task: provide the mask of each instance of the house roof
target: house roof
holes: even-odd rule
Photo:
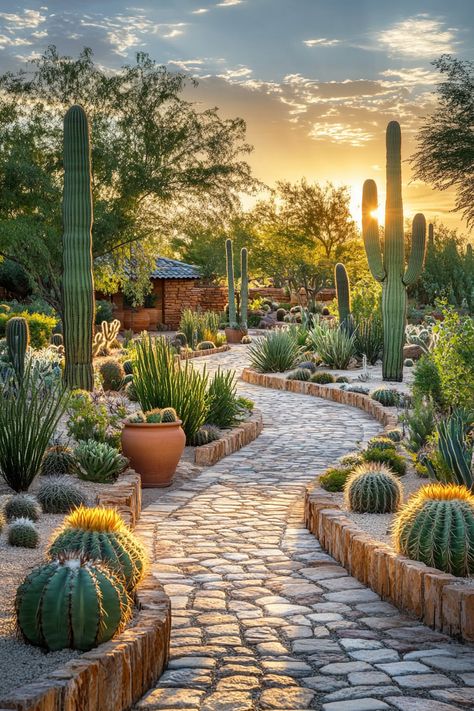
[[[158,257],[156,261],[156,268],[151,275],[152,278],[170,279],[198,279],[201,275],[199,267],[176,260],[164,257]]]

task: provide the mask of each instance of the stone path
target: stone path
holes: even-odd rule
[[[153,550],[152,572],[163,584],[172,601],[173,621],[170,665],[155,688],[140,701],[135,710],[228,711],[319,709],[326,711],[375,711],[394,708],[403,711],[450,711],[474,708],[474,647],[456,644],[399,612],[353,578],[322,550],[317,540],[304,528],[302,499],[305,485],[320,471],[361,441],[379,432],[379,425],[357,410],[315,398],[245,385],[241,389],[264,412],[265,430],[255,442],[206,471],[180,489],[166,493],[145,510],[138,530]],[[207,370],[220,367],[240,369],[245,363],[245,350],[240,347],[206,361]]]

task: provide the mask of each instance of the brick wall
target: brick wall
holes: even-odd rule
[[[227,302],[227,291],[225,287],[203,285],[197,280],[175,279],[165,281],[164,306],[164,321],[166,325],[173,329],[178,328],[181,315],[183,311],[187,308],[194,310],[221,312],[223,311]]]

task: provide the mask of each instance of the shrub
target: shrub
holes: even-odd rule
[[[9,319],[16,317],[23,317],[28,322],[30,337],[30,343],[33,348],[37,349],[44,348],[49,344],[53,330],[58,320],[54,317],[39,313],[30,313],[26,310],[21,312],[13,311],[6,313],[0,313],[0,338],[5,335],[6,324]]]
[[[319,477],[319,483],[322,488],[330,492],[339,492],[343,491],[347,480],[351,473],[351,468],[339,468],[335,467],[327,470],[324,474]]]
[[[355,352],[359,357],[366,356],[369,363],[374,366],[380,357],[383,347],[383,326],[380,317],[371,317],[363,319],[356,320],[355,341]]]
[[[115,574],[124,579],[128,589],[133,590],[143,577],[146,568],[147,556],[144,548],[137,537],[129,530],[118,512],[112,509],[99,507],[91,508],[80,507],[66,517],[61,528],[56,532],[48,551],[49,558],[55,558],[64,553],[76,552],[88,558],[101,561],[111,568]]]
[[[270,334],[256,339],[250,345],[248,350],[252,367],[258,372],[262,373],[275,372],[282,372],[293,369],[297,364],[298,358],[300,354],[300,349],[295,338],[291,332],[280,329],[268,333]]]
[[[41,465],[40,474],[44,476],[59,475],[71,475],[76,473],[77,469],[77,463],[71,448],[69,446],[61,444],[56,444],[47,449],[43,457]]]
[[[197,344],[205,340],[214,342],[219,329],[219,315],[213,312],[194,312],[190,309],[185,309],[182,314],[180,322],[180,333],[184,334],[186,341],[182,345],[188,345],[195,348]]]
[[[367,444],[367,449],[372,449],[376,448],[382,450],[395,450],[395,443],[390,438],[382,436],[378,436],[370,439]]]
[[[435,408],[431,399],[417,397],[413,403],[413,407],[404,417],[404,422],[408,430],[407,447],[411,452],[418,452],[423,448],[434,431],[436,426],[435,413]]]
[[[53,514],[68,513],[72,510],[82,505],[87,505],[87,498],[79,488],[65,477],[48,477],[40,486],[37,494],[37,498],[44,512]]]
[[[432,399],[437,405],[441,406],[443,402],[441,379],[439,370],[431,355],[423,355],[417,362],[414,372],[413,386],[412,387],[414,396],[419,399],[426,398]]]
[[[40,469],[44,453],[60,419],[66,408],[69,396],[61,383],[56,384],[45,393],[38,375],[27,366],[21,382],[10,388],[3,389],[0,411],[0,473],[7,484],[15,491],[27,491]]]
[[[36,527],[33,521],[29,518],[16,518],[10,525],[8,531],[8,543],[12,546],[27,548],[36,548],[39,540],[39,535]]]
[[[18,627],[27,642],[54,651],[70,648],[86,651],[110,639],[126,625],[132,615],[132,603],[122,582],[106,565],[71,554],[34,569],[19,587],[16,596],[16,610]]]
[[[91,393],[81,390],[75,390],[72,394],[68,410],[67,433],[77,441],[86,441],[90,439],[109,444],[118,448],[120,440],[123,419],[126,415],[126,409],[123,404],[115,398],[99,393]]]
[[[100,325],[103,321],[110,322],[113,320],[113,305],[110,301],[102,300],[96,300],[95,305],[95,325]]]
[[[80,479],[100,483],[107,483],[115,481],[129,461],[110,445],[92,440],[87,440],[79,443],[74,452],[78,466],[78,475]]]
[[[421,561],[430,567],[434,567],[452,575],[464,577],[474,574],[474,497],[464,486],[437,484],[423,486],[411,496],[406,505],[396,517],[393,529],[394,544],[398,552],[414,560]]]
[[[444,400],[449,406],[472,407],[474,400],[474,319],[467,316],[461,316],[452,307],[444,307],[442,311],[445,319],[435,327],[437,340],[432,352],[434,361],[438,369],[441,381],[441,386]]]
[[[232,426],[236,421],[240,412],[240,408],[237,400],[235,378],[235,371],[222,371],[219,367],[209,385],[208,394],[209,410],[206,418],[206,422],[221,428],[227,428]]]
[[[391,471],[399,476],[405,475],[407,466],[404,458],[393,450],[389,449],[382,450],[377,448],[372,448],[374,449],[364,450],[363,457],[366,462],[374,462],[380,464],[386,464]]]
[[[400,404],[400,395],[397,390],[381,387],[371,392],[370,395],[373,400],[375,400],[385,406],[390,407],[396,406]]]
[[[382,465],[372,463],[363,465],[356,468],[348,479],[344,488],[346,504],[350,510],[359,513],[372,513],[379,514],[396,512],[399,508],[402,497],[402,486],[396,477],[392,474],[388,468]]]
[[[202,341],[196,346],[196,350],[201,351],[214,349],[216,347],[214,343],[211,341]]]
[[[298,368],[294,370],[289,372],[286,377],[287,380],[309,381],[311,377],[311,371],[305,368],[298,367]]]
[[[99,370],[104,389],[112,391],[118,391],[122,387],[123,379],[125,375],[125,371],[121,362],[115,359],[110,359],[101,363]]]
[[[324,384],[335,383],[335,377],[331,373],[324,371],[320,371],[312,374],[310,378],[311,382],[315,383]]]
[[[308,338],[309,343],[327,366],[336,369],[346,369],[355,353],[355,334],[350,335],[344,328],[334,327],[326,324],[318,323],[309,331]]]
[[[4,507],[4,512],[7,520],[10,521],[14,519],[21,518],[29,519],[32,521],[36,521],[40,518],[41,509],[34,497],[23,494],[19,494],[10,498],[6,503]]]

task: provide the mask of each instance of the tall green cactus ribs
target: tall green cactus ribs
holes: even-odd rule
[[[339,323],[342,325],[347,323],[349,319],[351,311],[350,292],[350,284],[348,275],[345,266],[341,263],[337,263],[335,267],[334,274],[339,317]]]
[[[238,328],[236,309],[235,290],[234,276],[233,253],[232,239],[226,239],[225,248],[226,246],[226,266],[228,286],[229,324],[230,328]]]
[[[414,283],[420,274],[423,266],[425,250],[426,224],[424,216],[418,213],[414,218],[412,228],[411,250],[406,270],[404,255],[404,234],[401,173],[401,132],[399,122],[393,121],[388,124],[386,135],[387,163],[386,171],[387,185],[386,191],[385,232],[384,248],[382,257],[379,235],[378,223],[375,213],[378,205],[376,183],[372,180],[366,180],[363,187],[362,208],[362,226],[364,242],[370,269],[374,278],[382,284],[382,309],[384,330],[383,379],[391,381],[403,381],[403,348],[405,340],[405,334],[407,299],[406,287]]]
[[[64,185],[63,208],[63,277],[65,370],[64,375],[66,384],[71,388],[78,388],[91,391],[93,387],[92,347],[94,315],[94,293],[92,263],[92,226],[93,222],[89,128],[86,115],[81,106],[75,105],[67,111],[64,121]]]
[[[240,325],[243,330],[247,329],[248,313],[248,250],[244,247],[241,251],[241,278],[240,301]]]

